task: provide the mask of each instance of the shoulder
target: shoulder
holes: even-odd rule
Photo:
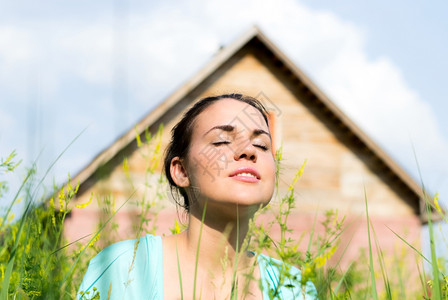
[[[121,241],[113,244],[105,248],[92,259],[89,264],[89,272],[98,271],[98,275],[102,274],[105,271],[112,267],[116,269],[124,267],[130,267],[130,264],[136,261],[145,260],[150,248],[154,248],[160,237],[149,235],[138,239]]]
[[[301,271],[297,268],[274,258],[261,254],[258,257],[258,262],[260,269],[263,291],[265,298],[279,297],[279,299],[307,299],[305,300],[317,299],[317,292],[313,283],[310,280],[303,284],[302,281]]]
[[[94,293],[99,293],[101,297],[108,295],[110,290],[115,296],[131,293],[139,288],[140,282],[143,278],[147,277],[151,266],[151,257],[158,261],[159,245],[161,248],[161,241],[160,237],[148,235],[139,239],[122,241],[109,246],[96,255],[90,262],[86,273],[78,291]],[[111,299],[117,298],[113,296]]]

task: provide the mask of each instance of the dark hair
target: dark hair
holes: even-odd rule
[[[174,199],[179,206],[184,208],[188,213],[190,208],[190,201],[184,188],[178,187],[171,177],[170,169],[172,158],[177,157],[182,159],[186,158],[189,151],[193,130],[195,118],[208,107],[219,100],[226,99],[231,99],[247,103],[258,110],[262,115],[269,127],[268,118],[268,113],[266,109],[260,101],[252,97],[234,93],[231,94],[223,94],[223,95],[207,97],[200,100],[196,103],[184,114],[182,118],[173,128],[171,132],[171,139],[166,150],[164,160],[164,170],[170,186],[171,193]],[[178,196],[179,192],[184,200],[181,201]]]

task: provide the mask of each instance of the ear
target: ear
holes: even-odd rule
[[[173,180],[176,184],[177,186],[182,187],[187,187],[191,184],[190,183],[186,169],[182,160],[178,157],[174,157],[171,161],[170,168],[170,173]]]

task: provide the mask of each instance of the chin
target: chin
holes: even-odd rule
[[[269,203],[269,202],[271,198],[266,199],[266,196],[255,196],[252,194],[247,195],[242,194],[233,197],[227,201],[226,202],[235,204],[241,206],[245,206],[250,207],[248,206],[255,207],[264,206]]]
[[[226,186],[224,187],[216,187],[212,190],[207,187],[207,190],[203,189],[203,196],[218,205],[217,209],[225,209],[225,206],[229,206],[237,205],[241,207],[249,207],[257,209],[261,206],[264,206],[269,203],[272,197],[273,193],[273,189],[247,188],[248,187],[241,188],[233,186],[231,187]]]

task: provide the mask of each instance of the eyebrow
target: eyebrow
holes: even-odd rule
[[[221,130],[227,132],[231,132],[235,130],[235,127],[231,125],[217,125],[208,130],[204,135],[204,136],[214,130]],[[270,139],[271,137],[270,133],[262,129],[255,129],[252,135],[254,136],[258,136],[264,134],[266,134]]]
[[[253,134],[254,136],[258,136],[262,134],[266,134],[271,140],[271,136],[270,133],[265,131],[266,130],[259,129],[255,129],[257,130],[254,130]]]

